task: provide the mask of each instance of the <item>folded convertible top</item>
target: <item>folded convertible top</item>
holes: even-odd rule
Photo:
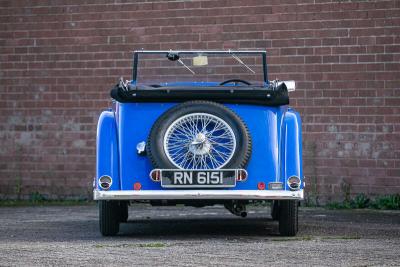
[[[263,87],[230,87],[226,86],[220,87],[180,87],[176,86],[166,87],[156,87],[158,88],[148,87],[144,88],[138,87],[129,87],[127,88],[118,83],[110,92],[112,98],[121,103],[138,102],[181,102],[191,100],[210,100],[222,103],[234,103],[251,104],[273,106],[287,105],[289,102],[288,92],[285,84],[283,83],[276,87],[271,87],[267,88]]]

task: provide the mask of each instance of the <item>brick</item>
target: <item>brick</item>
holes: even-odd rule
[[[81,183],[68,194],[79,195],[89,189],[95,161],[95,136],[97,116],[101,110],[109,106],[108,90],[119,76],[129,77],[133,49],[267,49],[270,78],[297,79],[298,90],[291,94],[291,104],[300,111],[303,119],[305,176],[316,177],[320,198],[332,199],[342,197],[340,184],[343,180],[352,184],[352,193],[363,192],[370,194],[398,192],[398,187],[387,188],[390,183],[398,183],[400,163],[398,134],[400,130],[399,103],[400,22],[398,1],[346,2],[323,1],[316,4],[312,1],[304,0],[294,3],[288,0],[267,2],[256,0],[246,1],[234,0],[227,5],[226,1],[144,1],[111,5],[82,3],[76,5],[60,0],[47,7],[38,1],[14,1],[12,6],[13,16],[9,16],[3,6],[8,2],[0,1],[0,105],[0,135],[5,145],[0,156],[0,193],[13,196],[13,181],[8,178],[22,173],[23,195],[38,191],[54,196],[65,194],[64,189],[56,185],[66,177],[74,176]],[[14,142],[26,134],[30,144],[17,153]],[[81,148],[72,148],[72,142],[77,139],[84,141]]]

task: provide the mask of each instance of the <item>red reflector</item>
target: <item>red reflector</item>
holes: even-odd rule
[[[134,190],[141,190],[142,185],[138,182],[134,183]]]
[[[257,185],[258,189],[261,190],[265,190],[265,188],[266,186],[264,182],[259,182]]]

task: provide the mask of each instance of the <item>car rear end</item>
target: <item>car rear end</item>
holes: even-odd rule
[[[97,172],[94,182],[94,199],[99,201],[100,209],[100,227],[103,235],[112,235],[117,233],[119,223],[126,221],[128,214],[128,204],[134,202],[145,202],[155,205],[168,205],[183,204],[195,206],[222,204],[235,215],[246,216],[246,205],[252,202],[272,200],[272,217],[280,221],[280,232],[284,235],[295,235],[297,231],[297,201],[303,199],[303,181],[301,137],[301,122],[299,114],[288,106],[288,89],[285,83],[276,82],[264,84],[262,87],[242,88],[229,80],[226,86],[215,88],[211,86],[189,86],[175,87],[165,86],[148,90],[136,87],[127,91],[121,83],[111,92],[116,101],[114,109],[102,112],[99,120],[97,138]]]

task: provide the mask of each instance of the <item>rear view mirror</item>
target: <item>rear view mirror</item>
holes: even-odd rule
[[[167,53],[166,57],[171,61],[176,61],[180,59],[179,55],[178,53],[170,52],[168,53]]]
[[[200,56],[202,55],[194,57],[193,58],[193,66],[203,66],[208,65],[208,60],[207,56]]]

